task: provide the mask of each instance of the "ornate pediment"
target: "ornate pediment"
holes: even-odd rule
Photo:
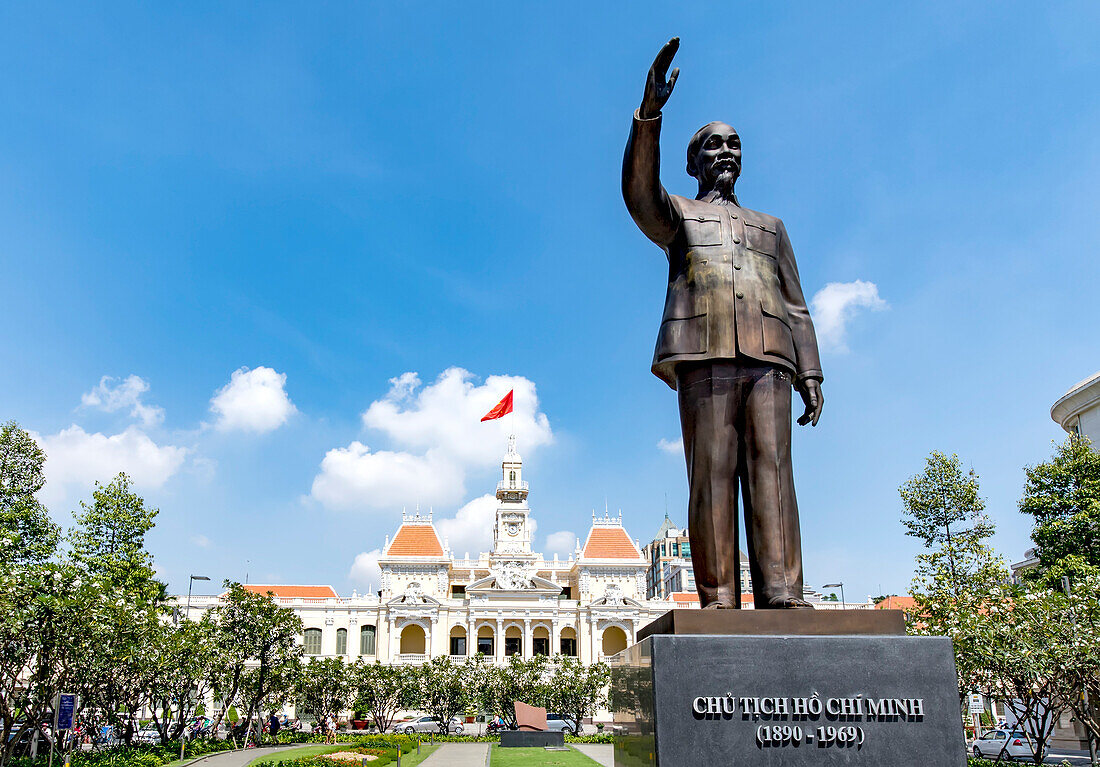
[[[440,604],[438,600],[434,598],[423,594],[420,582],[412,582],[406,588],[405,593],[390,600],[387,603],[391,608],[398,607],[409,609],[414,609],[418,608],[427,609],[437,608]]]
[[[629,598],[624,595],[620,586],[614,583],[608,585],[602,597],[598,598],[591,603],[589,607],[612,608],[625,608],[636,609],[645,607],[639,601]]]
[[[551,581],[536,574],[536,569],[527,562],[519,560],[502,560],[491,565],[487,576],[477,580],[467,586],[467,593],[499,591],[545,593],[550,592],[558,595],[561,591],[561,587]]]

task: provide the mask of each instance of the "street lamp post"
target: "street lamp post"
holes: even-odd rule
[[[827,584],[823,585],[822,589],[829,588],[835,588],[839,587],[841,591],[841,599],[842,609],[846,609],[846,602],[844,592],[844,585],[842,581],[837,583]]]
[[[189,584],[187,603],[185,613],[185,620],[189,620],[189,613],[193,582],[197,580],[200,581],[209,581],[210,577],[199,575],[190,575]]]
[[[185,621],[189,620],[189,614],[191,599],[193,582],[197,580],[202,581],[210,581],[209,577],[201,575],[195,575],[191,574],[189,578],[189,582],[188,595],[184,619]],[[181,746],[180,751],[180,759],[184,759],[185,740],[183,730],[180,733]]]

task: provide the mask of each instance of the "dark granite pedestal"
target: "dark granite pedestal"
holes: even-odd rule
[[[505,730],[501,734],[501,741],[500,746],[504,748],[513,747],[564,747],[564,733],[560,731]]]
[[[881,767],[964,767],[966,759],[952,647],[946,638],[905,636],[902,615],[895,611],[680,611],[662,617],[640,632],[641,641],[612,659],[611,707],[615,718],[615,767],[736,764],[740,767],[797,767],[803,765],[864,765]]]

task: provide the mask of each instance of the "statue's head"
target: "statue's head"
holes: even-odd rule
[[[739,136],[734,128],[724,122],[716,121],[705,125],[694,134],[689,143],[687,151],[687,172],[699,182],[700,197],[714,189],[732,199],[734,185],[741,171],[741,144]]]

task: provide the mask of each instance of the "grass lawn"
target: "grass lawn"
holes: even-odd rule
[[[282,760],[304,758],[349,749],[347,745],[312,744],[298,748],[282,748],[273,753],[258,757],[249,763],[249,767]]]
[[[598,763],[574,749],[567,751],[548,751],[542,748],[501,748],[494,744],[491,748],[491,767],[592,767]]]

